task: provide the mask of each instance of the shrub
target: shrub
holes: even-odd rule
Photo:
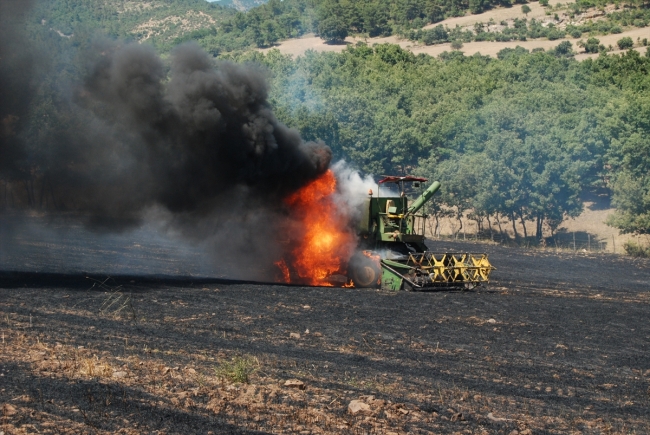
[[[546,7],[549,5],[549,0],[540,0],[539,3],[541,6]]]
[[[580,38],[582,36],[582,32],[581,30],[576,28],[577,29],[573,29],[570,34],[574,38]]]
[[[620,49],[623,50],[627,49],[632,48],[634,44],[632,38],[630,37],[625,37],[618,40],[617,44]]]
[[[453,40],[451,44],[451,48],[455,50],[460,50],[463,46],[462,42],[458,40]]]
[[[628,241],[628,242],[624,244],[624,248],[627,254],[634,257],[650,258],[650,246],[643,246],[632,241]]]
[[[231,362],[224,362],[214,369],[216,376],[237,383],[248,383],[252,374],[258,370],[259,362],[255,357],[249,356],[233,358]]]
[[[587,43],[579,43],[585,50],[586,53],[598,53],[599,51],[599,46],[600,42],[598,39],[594,38],[590,38],[585,42]]]
[[[614,34],[619,34],[623,32],[622,28],[621,27],[617,25],[618,26],[613,26],[610,30],[611,33]]]
[[[572,45],[571,42],[567,41],[562,41],[554,50],[555,55],[559,57],[568,57],[573,55]]]

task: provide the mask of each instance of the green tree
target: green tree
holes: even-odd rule
[[[609,161],[611,165],[611,183],[613,194],[613,203],[617,208],[616,213],[609,218],[607,223],[619,229],[624,233],[650,234],[650,137],[648,133],[650,129],[650,98],[645,94],[635,94],[631,99],[631,104],[624,110],[623,117],[625,121],[624,128],[613,141],[609,156]]]
[[[321,21],[318,26],[319,37],[329,43],[334,43],[342,41],[348,36],[348,30],[346,25],[338,18],[334,15],[330,15]]]
[[[601,41],[595,38],[590,38],[585,42],[581,41],[577,44],[584,48],[586,53],[598,53],[600,48],[599,46],[600,42]]]
[[[633,47],[634,43],[631,37],[624,37],[617,41],[617,43],[618,47],[622,50],[629,49]]]
[[[527,17],[527,14],[531,12],[531,8],[526,4],[525,4],[521,6],[522,13],[524,13]]]

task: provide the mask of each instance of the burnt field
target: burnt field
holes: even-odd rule
[[[431,245],[435,251],[487,251],[497,269],[489,286],[469,291],[448,290],[425,293],[396,293],[365,289],[313,288],[169,276],[187,270],[165,257],[171,266],[156,277],[134,276],[147,271],[145,266],[124,276],[100,274],[102,266],[93,246],[71,252],[93,268],[92,276],[77,270],[57,272],[56,264],[45,267],[48,273],[39,272],[36,265],[17,267],[37,257],[38,245],[2,260],[5,271],[0,273],[0,325],[2,337],[0,360],[0,431],[6,433],[360,433],[484,433],[489,434],[650,433],[650,263],[617,256],[543,252],[482,245],[436,242]],[[154,255],[144,248],[127,258]],[[353,414],[348,407],[354,401],[360,410]]]

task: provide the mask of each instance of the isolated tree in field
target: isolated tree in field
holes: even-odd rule
[[[460,50],[463,46],[462,42],[459,40],[453,40],[451,44],[451,48],[455,50]]]
[[[546,7],[549,5],[549,0],[540,0],[539,3],[541,6]]]
[[[555,55],[559,57],[566,57],[571,56],[575,53],[573,53],[572,46],[571,42],[567,41],[562,41],[554,50]]]
[[[527,16],[527,14],[531,12],[531,8],[526,4],[524,4],[521,9],[523,13]]]
[[[319,23],[318,28],[319,34],[321,38],[327,42],[333,43],[342,41],[348,36],[348,32],[347,27],[341,20],[334,15],[330,15]]]
[[[596,38],[589,38],[586,42],[582,41],[578,42],[578,45],[584,48],[586,53],[598,53],[600,48],[599,46],[600,42],[601,41]]]
[[[632,48],[634,44],[632,38],[630,37],[625,37],[618,40],[617,44],[620,49],[623,50]]]

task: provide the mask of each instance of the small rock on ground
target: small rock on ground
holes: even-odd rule
[[[348,410],[350,414],[355,415],[359,413],[369,413],[371,412],[370,407],[369,405],[359,400],[353,400],[349,403],[348,408]]]

